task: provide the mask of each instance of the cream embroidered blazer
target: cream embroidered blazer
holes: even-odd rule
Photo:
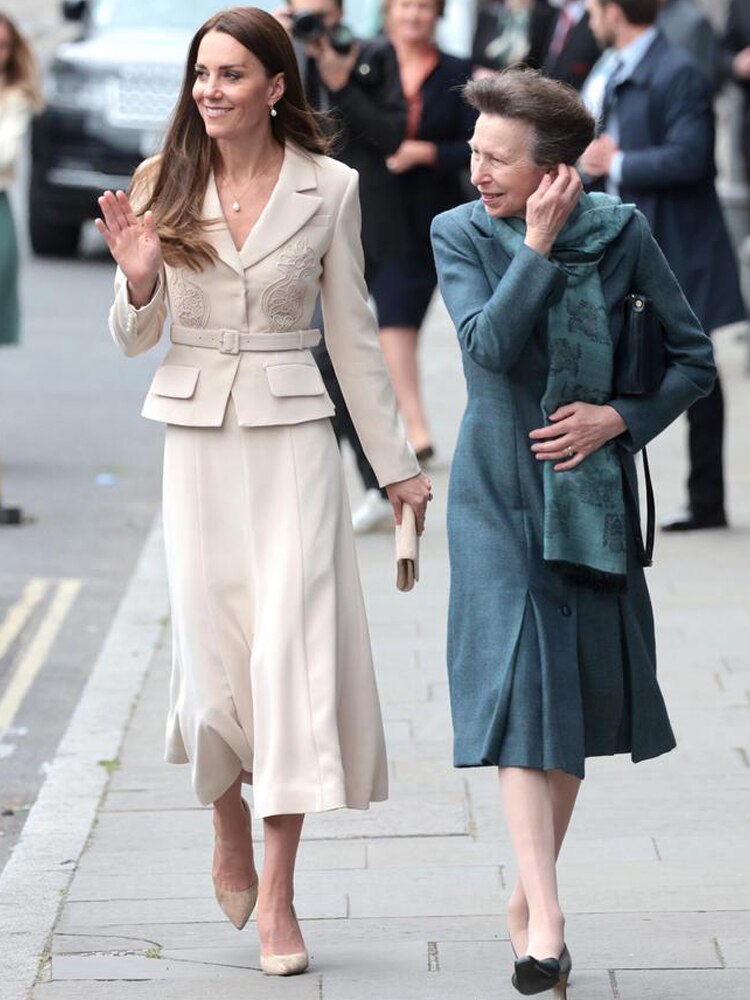
[[[223,332],[224,350],[172,343],[152,382],[141,414],[150,419],[186,426],[221,426],[230,394],[241,426],[291,424],[332,416],[334,408],[310,350],[236,351],[236,332],[257,334],[301,331],[308,329],[317,299],[321,294],[326,343],[363,447],[382,485],[412,477],[420,470],[403,432],[389,379],[379,347],[376,320],[370,308],[363,273],[357,172],[338,161],[308,153],[288,142],[277,185],[244,246],[238,252],[224,219],[214,178],[210,178],[203,207],[207,238],[215,248],[219,259],[200,272],[165,266],[151,301],[138,310],[129,303],[124,275],[118,270],[109,324],[113,337],[127,356],[136,356],[157,344],[168,312],[173,326]]]

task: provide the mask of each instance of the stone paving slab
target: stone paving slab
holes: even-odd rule
[[[303,841],[298,855],[297,871],[318,870],[359,869],[368,867],[367,856],[368,846],[362,841],[347,840],[343,841]],[[138,874],[140,878],[173,874],[182,873],[206,875],[205,845],[175,851],[165,843],[162,847],[138,852]],[[111,876],[126,869],[129,850],[94,852],[84,857],[78,869],[82,876]],[[261,842],[255,849],[257,861],[263,861],[263,846]]]
[[[706,1000],[712,996],[725,1000],[748,1000],[748,975],[738,970],[705,971],[656,969],[645,971],[628,971],[618,972],[615,978],[618,1000]]]
[[[216,907],[214,921],[144,923],[140,921],[111,924],[104,928],[94,926],[71,931],[60,930],[54,935],[53,952],[59,954],[102,952],[102,943],[108,942],[112,952],[144,953],[151,948],[162,948],[165,953],[183,949],[215,948],[221,950],[241,947],[257,953],[257,940],[252,922],[241,932],[237,932],[222,916]],[[383,944],[416,941],[427,948],[427,942],[438,940],[466,941],[506,940],[507,934],[504,923],[499,913],[487,916],[452,916],[380,919],[331,919],[303,920],[303,927],[311,949],[358,946],[363,943]]]
[[[152,923],[208,923],[226,920],[214,900],[193,895],[185,898],[111,899],[100,901],[72,901],[65,905],[58,923],[59,929],[66,932],[89,932],[97,928],[102,929],[114,925],[126,923],[137,925]],[[295,898],[295,903],[300,919],[346,918],[349,909],[345,893],[332,892],[324,894],[306,895],[300,892]]]
[[[80,1000],[86,991],[96,1000],[184,1000],[192,994],[197,998],[204,998],[214,981],[209,972],[204,979],[195,979],[189,994],[185,981],[169,983],[157,979],[143,982],[119,981],[92,981],[88,984],[81,981],[46,982],[39,985],[34,990],[34,1000]],[[321,983],[319,975],[310,974],[278,981],[265,977],[257,977],[262,986],[264,1000],[321,1000]],[[220,1000],[248,1000],[251,996],[246,973],[239,981],[222,983]],[[260,992],[256,989],[256,997]]]

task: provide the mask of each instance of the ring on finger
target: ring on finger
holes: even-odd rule
[[[572,446],[568,446],[566,450],[566,455],[568,459],[572,459],[576,454],[575,450]]]

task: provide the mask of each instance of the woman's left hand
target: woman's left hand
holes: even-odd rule
[[[307,55],[315,59],[320,78],[327,89],[334,93],[343,89],[350,81],[352,73],[359,57],[359,47],[355,43],[347,54],[343,54],[335,50],[329,38],[324,34],[320,39],[310,43],[306,46]]]
[[[413,509],[416,516],[417,531],[420,536],[424,532],[427,502],[432,499],[432,485],[428,476],[423,473],[420,473],[414,477],[387,485],[386,490],[389,499],[393,507],[396,523],[400,525],[402,517],[402,507],[405,502]]]
[[[627,430],[627,425],[618,412],[610,405],[598,405],[581,402],[576,402],[557,409],[549,418],[552,423],[545,427],[532,431],[529,436],[534,442],[531,450],[539,461],[555,461],[554,471],[566,471],[576,467],[589,455],[596,451],[607,442]]]
[[[420,140],[406,139],[401,145],[397,151],[386,159],[386,165],[391,172],[397,174],[403,173],[419,165],[433,166],[437,157],[437,149],[434,143]]]

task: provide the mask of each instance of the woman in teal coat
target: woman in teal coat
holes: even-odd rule
[[[464,96],[480,114],[472,140],[472,179],[481,199],[438,216],[432,228],[441,291],[458,333],[469,395],[451,474],[448,520],[451,572],[448,651],[456,767],[496,765],[520,876],[508,904],[509,932],[517,957],[513,983],[524,995],[555,988],[563,997],[570,967],[554,864],[575,804],[586,757],[629,752],[635,762],[672,750],[674,739],[656,676],[654,625],[627,487],[636,490],[634,454],[712,386],[715,375],[712,349],[639,211],[607,195],[584,195],[574,165],[593,135],[594,123],[573,90],[532,72],[513,70],[468,84]],[[624,298],[632,291],[650,297],[664,330],[668,367],[659,389],[650,396],[619,398],[613,392],[614,350],[622,331]]]

